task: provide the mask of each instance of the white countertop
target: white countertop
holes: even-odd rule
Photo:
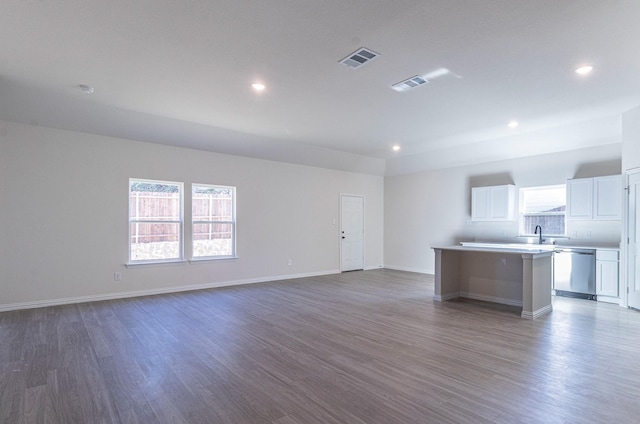
[[[461,242],[461,245],[467,247],[474,247],[493,248],[504,249],[527,250],[540,250],[551,251],[556,248],[561,249],[573,248],[578,249],[605,250],[620,250],[619,246],[615,245],[604,245],[600,244],[596,245],[569,245],[553,244],[511,243],[489,242]]]
[[[439,247],[433,247],[433,249],[473,252],[473,251],[480,252],[500,253],[507,254],[518,254],[541,255],[549,255],[553,254],[553,249],[537,248],[530,245],[521,245],[524,247],[515,246],[506,244],[501,246],[497,244],[492,245],[488,244],[468,245],[458,245]]]

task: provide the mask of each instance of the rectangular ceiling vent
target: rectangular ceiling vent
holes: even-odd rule
[[[358,68],[374,59],[380,55],[366,48],[361,48],[356,51],[339,62],[351,68]]]
[[[410,78],[392,85],[392,89],[397,90],[395,91],[402,92],[407,91],[418,87],[427,83],[429,81],[421,76],[415,76]]]

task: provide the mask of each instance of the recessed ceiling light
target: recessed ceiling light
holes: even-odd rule
[[[520,124],[516,121],[510,121],[507,126],[508,126],[508,127],[513,129],[518,127],[519,125]]]
[[[589,73],[593,70],[594,67],[591,65],[584,65],[575,69],[576,74],[585,75]]]
[[[88,85],[82,84],[81,84],[78,86],[82,92],[87,94],[91,94],[94,92],[94,88]]]
[[[392,146],[392,150],[395,152],[398,152],[400,150],[400,146],[396,144]]]
[[[262,83],[258,83],[256,82],[251,84],[252,88],[257,91],[261,91],[265,90],[266,86]]]

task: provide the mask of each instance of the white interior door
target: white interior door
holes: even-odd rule
[[[628,188],[629,192],[628,205],[628,220],[627,235],[628,239],[627,254],[627,276],[628,298],[628,306],[640,310],[640,258],[638,254],[638,243],[640,243],[640,208],[638,204],[640,197],[640,172],[629,174],[629,184]]]
[[[361,196],[345,195],[341,195],[341,271],[363,270],[364,266],[364,198]]]

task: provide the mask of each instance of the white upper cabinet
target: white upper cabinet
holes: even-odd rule
[[[490,187],[473,187],[472,190],[472,220],[477,220],[477,221],[490,219],[490,208],[489,191]]]
[[[593,213],[593,178],[585,178],[583,179],[575,179],[567,181],[567,215],[566,213],[567,219],[592,219]]]
[[[617,220],[621,219],[622,187],[621,175],[614,175],[612,176],[594,178],[594,219],[611,220]]]
[[[472,188],[472,221],[509,221],[514,219],[515,205],[515,185],[502,185],[500,186],[478,187]]]
[[[622,188],[620,175],[614,175],[612,176],[589,178],[567,180],[567,219],[574,220],[621,220],[621,208]]]

